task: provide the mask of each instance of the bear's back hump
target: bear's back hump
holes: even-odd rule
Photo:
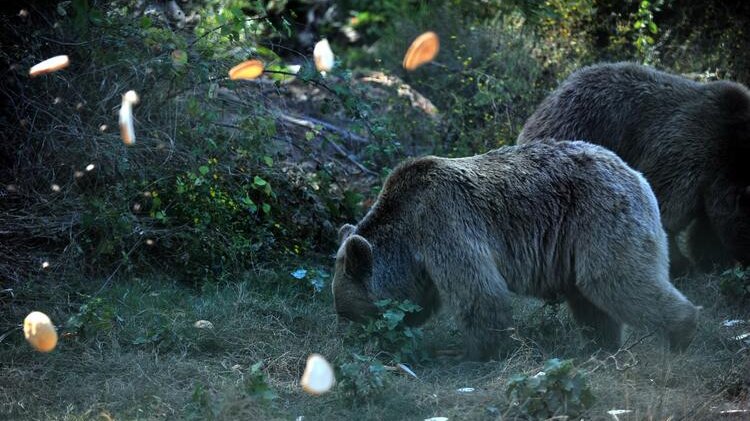
[[[527,143],[540,138],[555,137],[559,139],[584,140],[603,145],[613,150],[632,164],[637,165],[638,159],[649,143],[657,141],[668,127],[670,121],[691,110],[704,96],[704,85],[686,78],[632,63],[609,63],[585,67],[573,73],[552,93],[542,103],[526,123],[519,137],[519,143]]]
[[[531,144],[505,147],[480,155],[463,158],[443,158],[428,156],[407,161],[396,168],[386,181],[379,197],[375,204],[358,226],[358,233],[366,237],[391,226],[401,226],[406,221],[422,224],[426,215],[434,219],[455,217],[493,221],[503,224],[510,220],[525,220],[540,226],[559,218],[575,209],[590,207],[612,207],[607,203],[627,201],[634,206],[655,207],[647,203],[650,190],[644,179],[614,154],[602,147],[590,143],[547,140]]]
[[[724,80],[702,82],[634,63],[623,62],[598,64],[582,68],[574,72],[549,95],[528,119],[518,139],[519,145],[549,137],[571,140],[583,140],[603,145],[614,151],[638,168],[633,159],[638,153],[645,154],[637,143],[658,145],[667,139],[679,142],[682,153],[678,150],[669,152],[685,157],[701,151],[691,147],[718,141],[733,124],[750,122],[750,91],[742,84]],[[698,140],[692,144],[685,143],[683,137]]]
[[[461,158],[446,158],[427,156],[409,160],[398,166],[386,180],[378,202],[393,208],[393,204],[413,200],[419,195],[446,194],[450,192],[467,197],[497,194],[503,196],[515,191],[531,195],[537,192],[548,192],[574,185],[580,189],[601,188],[625,183],[635,185],[640,185],[639,175],[610,150],[598,145],[581,141],[558,141],[548,139],[532,144],[502,147],[480,155]]]

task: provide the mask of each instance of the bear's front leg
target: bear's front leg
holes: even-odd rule
[[[506,344],[510,332],[509,328],[512,322],[511,307],[507,296],[497,295],[489,295],[477,299],[467,308],[459,309],[458,315],[459,321],[465,333],[465,345],[466,349],[464,359],[474,361],[485,361],[497,359],[502,345]]]
[[[491,259],[472,260],[468,258],[455,260],[445,259],[442,264],[433,266],[430,274],[441,296],[455,311],[457,321],[464,332],[466,350],[465,359],[483,361],[497,358],[500,345],[508,335],[508,330],[512,322],[510,299],[506,282],[492,263]]]
[[[622,341],[622,324],[618,322],[608,314],[582,295],[580,291],[576,288],[572,288],[567,295],[567,299],[569,307],[575,319],[584,328],[584,335],[591,339],[593,342],[604,350],[612,353],[617,351],[621,345]]]

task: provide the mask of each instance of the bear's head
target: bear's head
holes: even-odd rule
[[[335,309],[339,316],[353,321],[361,321],[378,315],[378,309],[374,303],[370,288],[373,272],[373,252],[371,244],[362,236],[353,233],[356,227],[346,223],[339,231],[340,246],[336,256],[335,271],[332,285]]]

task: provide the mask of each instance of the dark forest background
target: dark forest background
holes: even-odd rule
[[[750,5],[742,1],[454,1],[253,1],[221,0],[175,2],[182,16],[174,17],[168,2],[75,0],[71,1],[4,2],[2,19],[3,107],[0,125],[4,140],[0,146],[0,203],[4,216],[0,222],[0,273],[11,282],[39,272],[45,260],[55,272],[92,275],[148,272],[168,267],[195,282],[310,253],[330,253],[335,226],[356,220],[373,200],[383,176],[401,159],[418,154],[469,155],[511,143],[538,102],[575,68],[601,61],[632,60],[705,80],[724,78],[746,83],[750,77],[749,42]],[[441,51],[435,62],[409,74],[399,65],[410,40],[428,29],[441,35]],[[128,149],[118,139],[116,115],[122,93],[132,88],[141,94],[143,103],[136,108],[138,144]],[[297,78],[271,73],[256,82],[226,81],[226,69],[248,58],[260,58],[272,72],[302,66]],[[311,53],[315,41],[329,38],[338,63],[325,78],[313,70]],[[29,66],[56,54],[69,54],[72,64],[67,70],[32,80],[27,75]],[[83,170],[93,162],[95,171]]]

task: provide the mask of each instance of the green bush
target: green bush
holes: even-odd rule
[[[722,293],[729,301],[740,304],[745,303],[750,299],[750,269],[735,267],[735,268],[727,270],[721,274],[719,285],[720,290]]]
[[[0,60],[10,69],[0,83],[4,96],[14,101],[0,116],[5,141],[0,144],[0,193],[8,209],[0,225],[6,247],[0,249],[0,273],[17,281],[42,270],[38,261],[48,258],[55,273],[106,275],[168,268],[194,282],[243,273],[247,267],[332,249],[336,226],[359,219],[376,195],[379,179],[407,155],[436,154],[462,157],[513,143],[523,124],[544,95],[573,69],[597,60],[631,59],[720,76],[747,76],[746,20],[709,1],[705,10],[682,0],[612,2],[608,0],[486,1],[481,6],[465,0],[442,0],[435,2],[380,0],[373,2],[349,0],[320,8],[283,1],[260,3],[232,0],[179,3],[189,15],[194,11],[201,19],[181,27],[162,15],[144,12],[142,2],[107,2],[76,0],[30,11],[32,18],[12,17],[2,29],[8,47],[0,51]],[[401,59],[411,40],[428,29],[441,36],[441,51],[435,61],[409,73],[402,70]],[[313,37],[330,37],[339,65],[325,77],[313,69],[308,46],[299,46],[299,30]],[[121,144],[116,127],[121,95],[130,88],[141,93],[141,102],[135,108],[137,143],[129,148]],[[261,58],[270,72],[261,83],[226,80],[227,68],[247,58]],[[71,58],[71,67],[39,78],[29,78],[26,69],[44,59],[63,52]],[[300,128],[279,117],[283,114],[305,115],[332,123],[335,131],[316,123]],[[439,112],[429,116],[401,92],[407,87],[427,98]],[[340,32],[348,24],[364,36],[352,44]],[[396,86],[365,80],[378,72]],[[284,74],[292,63],[302,65],[296,79]],[[308,9],[321,18],[302,29]],[[740,12],[749,6],[735,1]]]
[[[30,37],[27,30],[14,32],[16,42],[28,47],[24,50],[5,49],[0,56],[5,62],[20,63],[4,86],[18,100],[13,115],[0,120],[10,131],[0,150],[2,158],[14,157],[0,170],[9,188],[10,213],[0,224],[11,250],[33,250],[49,259],[57,273],[69,270],[96,275],[168,268],[175,275],[196,282],[239,274],[254,264],[331,247],[335,234],[334,226],[360,217],[362,197],[342,166],[305,167],[278,150],[295,132],[280,133],[275,103],[287,93],[279,83],[271,92],[255,90],[252,84],[225,80],[227,69],[243,58],[262,57],[269,67],[278,66],[280,58],[256,42],[274,32],[274,28],[251,10],[239,8],[245,2],[216,0],[199,9],[202,18],[197,27],[179,30],[152,15],[137,15],[128,6],[98,9],[85,2],[64,3],[71,20],[58,12],[49,18],[61,20],[56,28],[40,25]],[[69,68],[38,79],[29,79],[21,70],[49,55],[49,44],[39,42],[39,35],[61,40],[72,62]],[[126,89],[135,89],[142,97],[135,109],[137,143],[129,148],[122,145],[115,127],[120,98]],[[39,271],[38,255],[13,253],[0,261],[2,272]],[[361,99],[345,89],[348,82],[333,82],[339,101],[331,106],[333,112],[359,110]],[[305,89],[320,79],[311,80],[294,82]],[[95,164],[93,171],[83,170],[89,163]]]
[[[541,371],[534,375],[515,375],[509,380],[506,392],[507,397],[512,401],[512,410],[524,417],[531,419],[545,419],[556,416],[580,417],[593,403],[594,398],[587,381],[587,374],[574,366],[572,360],[560,360],[555,358],[547,361]]]
[[[389,73],[394,73],[434,103],[440,115],[436,128],[411,132],[420,139],[421,144],[432,144],[435,153],[454,156],[465,156],[513,143],[527,117],[542,98],[551,81],[545,75],[542,65],[534,56],[534,37],[524,27],[522,18],[518,14],[498,15],[484,21],[476,21],[476,15],[461,16],[457,10],[447,5],[430,5],[415,9],[411,14],[399,16],[390,27],[384,28],[382,36],[374,45],[377,54],[365,64],[369,66],[382,67]],[[433,63],[425,65],[413,72],[406,72],[401,66],[401,60],[411,41],[420,33],[431,29],[441,37],[441,51]]]
[[[262,370],[263,362],[259,361],[251,366],[244,381],[245,390],[248,395],[252,397],[264,400],[271,400],[276,399],[277,395],[270,386],[266,375]]]
[[[99,331],[110,331],[114,326],[116,316],[114,304],[100,297],[93,297],[86,295],[81,295],[85,300],[76,313],[68,318],[65,328],[67,332],[80,335],[84,337],[88,337],[96,335]]]
[[[338,371],[338,389],[345,395],[356,400],[365,400],[377,398],[385,388],[387,376],[386,368],[376,359],[353,354],[353,361],[341,364]]]
[[[388,299],[384,299],[375,303],[381,312],[379,317],[371,319],[364,323],[356,323],[352,324],[348,333],[349,337],[358,341],[372,344],[377,350],[387,352],[395,362],[407,361],[412,362],[418,362],[426,358],[426,354],[421,345],[423,333],[421,328],[408,326],[406,322],[408,315],[417,313],[421,311],[421,307],[407,300],[400,302]]]

